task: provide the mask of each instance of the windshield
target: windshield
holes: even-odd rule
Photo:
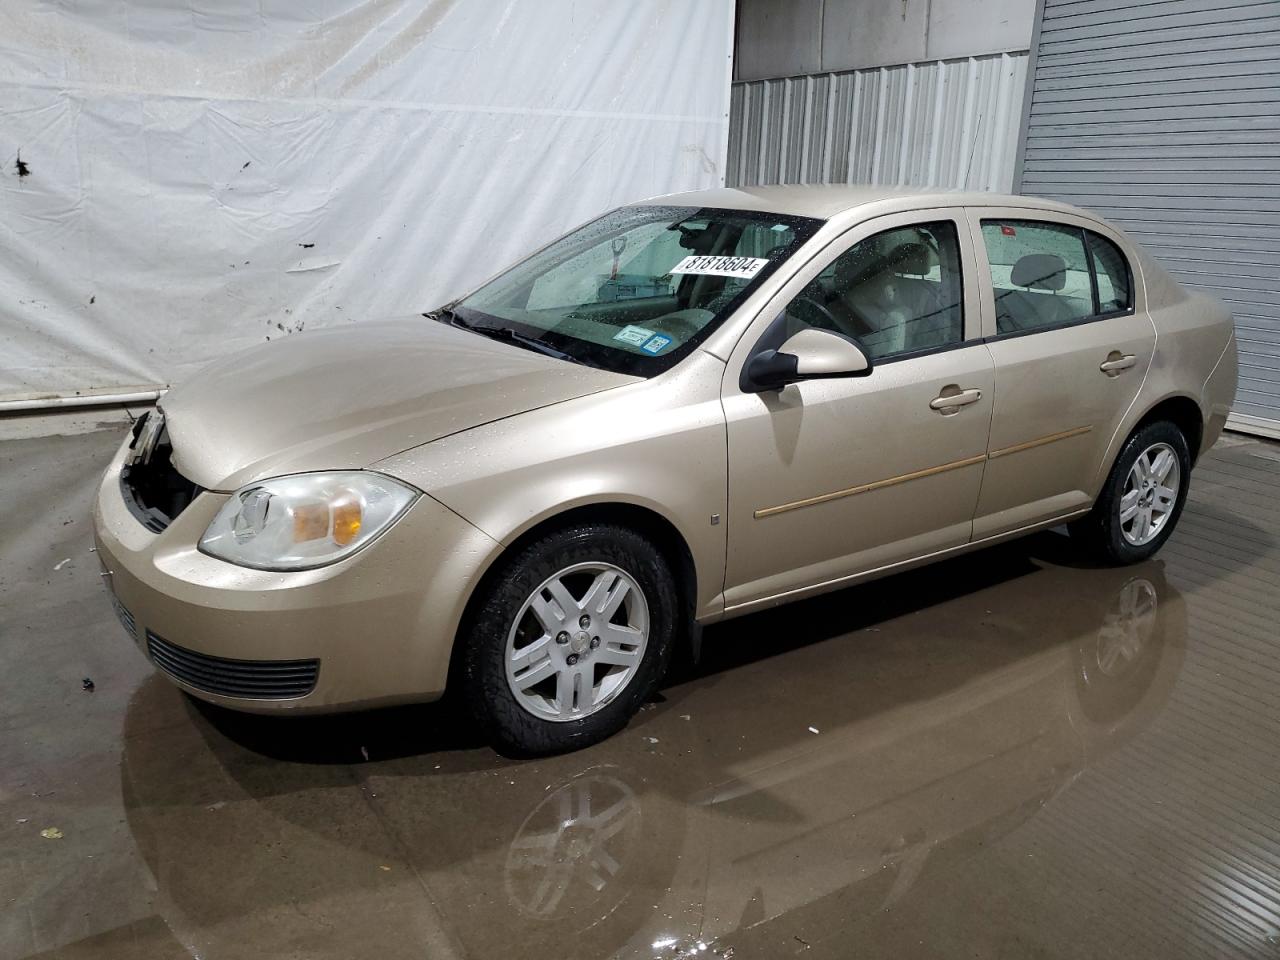
[[[638,206],[616,209],[556,241],[445,311],[444,318],[514,344],[622,373],[649,377],[672,367],[731,314],[750,292],[814,233],[822,221],[774,214],[674,206]]]

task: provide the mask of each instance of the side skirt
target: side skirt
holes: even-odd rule
[[[698,623],[707,624],[743,615],[762,609],[844,588],[861,582],[873,580],[954,556],[970,552],[1060,525],[1089,513],[1092,506],[954,547],[857,573],[761,598],[725,608],[723,614],[703,618]]]

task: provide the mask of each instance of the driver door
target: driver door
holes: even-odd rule
[[[740,341],[729,361],[722,396],[728,431],[728,546],[725,592],[726,608],[747,608],[816,590],[840,580],[968,543],[985,465],[994,387],[993,363],[980,335],[979,291],[972,240],[962,210],[940,209],[880,218],[861,225],[827,247],[783,287]],[[826,327],[856,338],[874,367],[866,377],[804,381],[770,392],[751,392],[739,374],[765,339],[778,337],[781,324],[784,337],[806,326]]]

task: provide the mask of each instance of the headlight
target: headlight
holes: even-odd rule
[[[199,544],[200,551],[245,567],[273,570],[303,570],[330,564],[357,551],[390,526],[416,500],[419,492],[388,477],[375,473],[355,471],[284,476],[249,485],[235,492],[214,517]]]

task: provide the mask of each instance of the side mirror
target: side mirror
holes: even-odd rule
[[[752,357],[747,366],[745,379],[758,391],[779,389],[791,383],[807,380],[866,376],[872,369],[870,361],[855,341],[840,334],[816,328],[807,328],[794,334],[776,350],[764,350]]]

